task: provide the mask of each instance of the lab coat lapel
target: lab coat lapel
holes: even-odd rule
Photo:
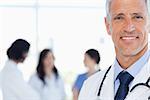
[[[107,75],[103,85],[101,93],[100,100],[114,100],[114,67],[113,65]]]
[[[150,63],[149,62],[144,65],[146,66],[143,66],[142,70],[138,73],[134,79],[132,84],[131,85],[130,89],[131,91],[132,87],[139,83],[145,83],[149,77],[150,75],[150,64],[149,66]]]

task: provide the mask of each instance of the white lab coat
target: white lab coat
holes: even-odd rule
[[[97,93],[98,93],[101,82],[106,71],[102,71],[95,74],[87,79],[84,84],[79,95],[79,100],[114,100],[114,66],[113,64],[110,70],[107,75],[102,87],[101,92],[100,98],[99,96],[97,99]],[[125,100],[150,100],[150,99],[147,98],[150,98],[150,88],[148,88],[144,86],[139,86],[137,87],[131,92],[129,92]],[[147,81],[150,76],[150,59],[149,62],[148,62],[144,65],[142,69],[136,76],[133,81],[129,90],[130,91],[132,87],[138,83],[145,83]]]
[[[41,96],[41,100],[65,100],[65,95],[66,97],[64,86],[63,80],[60,78],[60,75],[57,80],[54,74],[52,74],[50,78],[46,77],[45,76],[46,85],[43,84],[43,83],[39,78],[37,74],[35,74],[30,78],[29,83],[40,95]]]
[[[25,82],[23,78],[22,74],[17,67],[17,65],[14,61],[10,60],[8,60],[5,65],[3,69],[2,68],[1,77],[2,92],[3,94],[3,100],[40,100],[40,98],[38,94],[35,90],[30,87],[30,85]]]

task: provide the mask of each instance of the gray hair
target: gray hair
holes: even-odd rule
[[[106,0],[106,11],[107,17],[105,18],[110,19],[110,13],[109,13],[111,2],[113,0]],[[147,6],[148,11],[148,15],[150,15],[150,6],[149,8],[150,4],[150,0],[145,0],[145,2]]]

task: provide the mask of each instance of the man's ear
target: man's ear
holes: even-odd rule
[[[105,24],[108,35],[111,35],[111,31],[110,24],[108,20],[109,19],[105,17],[104,20],[105,20]]]

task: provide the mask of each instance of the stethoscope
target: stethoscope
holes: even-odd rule
[[[97,96],[100,97],[102,88],[107,75],[109,72],[111,68],[111,65],[107,70],[104,75],[101,83],[99,87],[99,92],[98,90]],[[129,91],[132,92],[136,87],[140,86],[144,86],[150,89],[150,85],[148,84],[150,80],[150,76],[145,83],[139,83],[133,86],[131,90]],[[150,97],[148,97],[148,100],[150,100]]]

